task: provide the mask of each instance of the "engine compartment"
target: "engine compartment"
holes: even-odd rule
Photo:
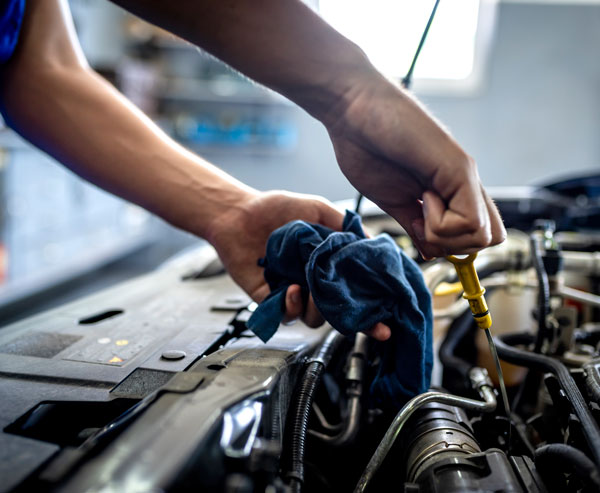
[[[220,269],[213,250],[203,246],[180,256],[152,274],[8,327],[0,331],[0,443],[2,491],[165,491],[286,492],[292,491],[513,492],[600,492],[600,252],[598,224],[598,176],[542,188],[527,195],[496,198],[509,230],[507,242],[481,252],[476,263],[494,323],[492,328],[508,388],[509,413],[500,399],[496,372],[483,331],[476,327],[452,265],[443,259],[420,264],[428,287],[434,296],[434,372],[431,390],[412,399],[399,411],[379,408],[370,401],[369,388],[379,363],[372,355],[375,342],[362,334],[348,340],[328,326],[313,331],[300,323],[282,327],[266,345],[244,327],[254,305]],[[373,234],[388,232],[407,253],[412,247],[406,235],[383,214],[366,212],[363,221]]]
[[[441,260],[424,268],[424,275],[435,298],[436,331],[444,333],[437,340],[437,356],[432,392],[415,397],[396,417],[371,415],[360,429],[357,440],[366,448],[376,449],[360,478],[342,487],[340,491],[468,492],[491,491],[523,492],[552,491],[596,491],[600,488],[598,469],[598,325],[596,321],[599,297],[590,294],[598,272],[596,246],[585,252],[560,249],[564,236],[552,231],[552,222],[544,221],[529,235],[512,230],[506,243],[483,252],[477,260],[494,323],[493,330],[509,390],[510,416],[506,411],[498,394],[487,395],[483,391],[498,388],[497,376],[483,332],[477,328],[449,263]],[[331,485],[324,488],[314,484],[306,488],[310,491],[338,489]],[[541,267],[536,276],[533,257],[537,255]],[[550,288],[546,291],[539,288],[539,276]],[[567,236],[571,246],[579,240],[571,233]],[[361,433],[373,434],[380,437],[372,442]],[[579,243],[591,246],[588,235]],[[313,426],[324,426],[319,417]],[[387,431],[382,422],[393,422]],[[337,480],[344,476],[338,471]]]

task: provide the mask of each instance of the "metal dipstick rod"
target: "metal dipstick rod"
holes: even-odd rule
[[[511,422],[509,402],[502,370],[494,341],[490,330],[492,323],[492,319],[486,302],[484,297],[485,289],[481,285],[474,264],[477,254],[476,252],[463,258],[455,256],[447,256],[446,259],[454,265],[459,280],[463,288],[464,292],[463,296],[468,302],[477,326],[485,331],[491,354],[494,360],[498,376],[503,403],[509,422],[508,445],[510,448],[511,434]]]

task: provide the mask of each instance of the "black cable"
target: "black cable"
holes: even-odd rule
[[[513,347],[517,345],[527,345],[533,343],[533,338],[530,334],[520,333],[516,334],[505,334],[495,338],[498,353],[501,359],[510,363],[554,374],[572,406],[574,411],[580,422],[584,432],[584,436],[594,458],[596,466],[600,466],[600,430],[574,380],[566,366],[556,359],[544,355]]]
[[[324,366],[321,362],[312,362],[308,366],[303,377],[300,389],[297,394],[297,401],[296,412],[293,420],[292,437],[292,451],[291,466],[286,476],[289,480],[293,493],[300,492],[304,481],[304,466],[305,446],[308,422],[314,393],[319,382]]]
[[[301,492],[304,479],[304,460],[308,421],[310,416],[314,394],[322,374],[332,355],[343,338],[338,332],[332,330],[317,352],[308,362],[298,390],[295,394],[295,403],[293,410],[291,440],[291,455],[289,468],[285,475],[289,480],[291,488],[294,493]]]
[[[544,340],[547,334],[547,327],[546,322],[550,307],[550,291],[548,275],[543,262],[540,241],[535,232],[531,234],[530,241],[530,245],[532,261],[536,274],[539,286],[538,291],[538,305],[537,316],[538,328],[535,343],[534,350],[537,354],[541,352]]]
[[[514,413],[519,413],[521,410],[525,414],[530,414],[534,411],[523,407],[530,403],[523,399],[536,399],[537,395],[537,390],[541,384],[542,376],[539,372],[528,370],[525,376],[521,382],[511,404],[511,407]]]
[[[359,214],[360,208],[363,198],[364,197],[362,193],[359,192],[359,193],[356,199],[355,207],[354,212],[358,214]]]
[[[544,478],[545,475],[549,480],[547,484],[552,483],[555,487],[554,491],[560,491],[556,489],[557,483],[565,480],[561,477],[557,477],[557,473],[571,472],[585,484],[589,486],[591,491],[600,491],[600,474],[595,464],[581,451],[569,445],[556,443],[542,446],[535,450],[534,456],[536,468]]]
[[[548,330],[546,322],[548,314],[550,313],[550,291],[548,274],[543,261],[541,245],[541,239],[537,237],[534,231],[530,236],[530,249],[533,266],[535,270],[538,283],[537,316],[537,323],[538,327],[535,340],[534,351],[540,353],[542,349],[544,340],[546,338]],[[529,372],[520,385],[514,400],[515,411],[519,407],[524,396],[529,393],[526,390],[537,388],[540,381],[540,376],[533,372]]]
[[[420,39],[420,41],[412,60],[411,64],[407,73],[401,81],[402,86],[406,89],[411,89],[413,73],[418,59],[425,42],[437,10],[440,0],[436,0],[424,30]],[[360,191],[356,199],[355,211],[358,215],[363,196],[363,195]]]

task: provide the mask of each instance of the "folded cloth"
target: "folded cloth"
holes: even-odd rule
[[[293,221],[274,231],[268,240],[265,258],[259,260],[259,264],[265,268],[264,276],[272,292],[257,308],[246,325],[265,342],[275,333],[284,316],[286,289],[292,284],[300,284],[305,300],[311,292],[315,304],[321,314],[336,330],[347,336],[371,329],[378,321],[390,326],[392,336],[388,341],[375,343],[375,350],[382,359],[371,388],[371,394],[376,404],[386,407],[400,408],[411,397],[429,389],[432,366],[432,320],[431,297],[425,285],[422,274],[416,263],[402,252],[387,234],[367,240],[357,214],[347,210],[342,232],[335,232],[325,226],[298,221]]]

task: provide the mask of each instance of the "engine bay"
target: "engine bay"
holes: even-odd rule
[[[153,273],[4,328],[0,333],[0,491],[128,491],[137,492],[205,491],[243,492],[396,491],[407,492],[600,492],[600,207],[600,176],[590,176],[532,189],[493,194],[509,230],[506,242],[481,252],[475,262],[493,321],[492,332],[505,377],[510,410],[502,402],[496,370],[485,335],[475,324],[452,264],[443,259],[420,264],[434,303],[434,372],[430,391],[412,398],[401,410],[380,409],[371,402],[368,391],[379,364],[372,351],[377,342],[362,334],[348,340],[328,326],[315,330],[298,323],[282,326],[265,345],[244,326],[255,306],[224,272],[212,248],[203,245],[178,256]],[[406,252],[417,257],[408,237],[382,212],[365,210],[362,221],[372,234],[389,233]]]

